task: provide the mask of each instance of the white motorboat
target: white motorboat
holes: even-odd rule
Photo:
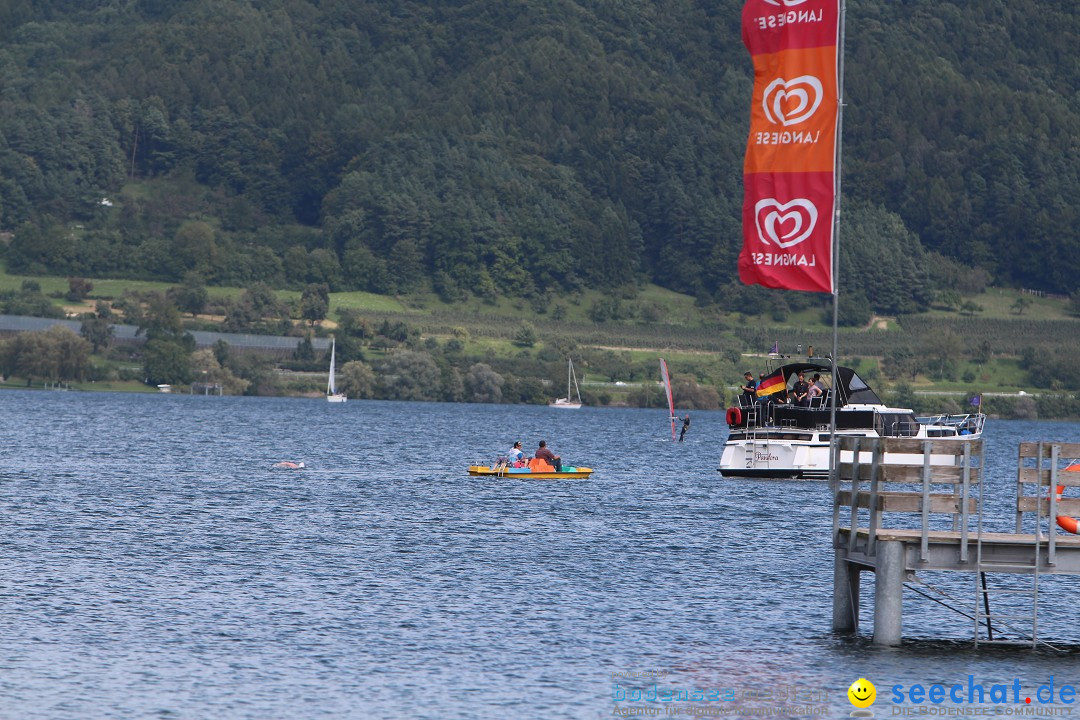
[[[830,406],[832,394],[836,390],[836,431],[838,436],[901,437],[920,439],[973,439],[981,436],[986,416],[980,412],[917,417],[913,410],[887,406],[852,368],[837,366],[838,383],[833,383],[831,364],[808,359],[801,362],[789,362],[770,372],[761,384],[769,394],[741,400],[740,405],[727,410],[728,434],[718,470],[725,477],[828,479],[830,472]],[[823,392],[805,407],[793,405],[788,398],[801,370],[807,375],[820,374]],[[870,462],[870,453],[859,459]],[[842,456],[840,460],[850,462],[852,458]]]

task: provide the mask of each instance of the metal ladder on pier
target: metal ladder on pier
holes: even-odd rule
[[[995,562],[984,559],[984,539],[983,514],[980,510],[978,522],[976,556],[974,626],[974,643],[976,647],[981,644],[1038,646],[1038,619],[1040,563],[1046,540],[1041,527],[1041,513],[1037,511],[1035,517],[1035,540],[1029,562]],[[991,589],[987,581],[987,573],[1010,577],[1008,585]],[[1056,477],[1057,451],[1055,446],[1049,472],[1051,489]],[[979,508],[983,507],[985,483],[980,483]],[[1004,606],[1004,610],[996,611],[991,609],[991,604]],[[1040,451],[1039,470],[1040,480],[1043,471]]]
[[[1030,645],[1034,647],[1039,644],[1038,635],[1039,557],[1041,542],[1036,542],[1031,563],[998,563],[986,562],[982,559],[981,537],[977,550],[975,581],[974,642],[976,646],[981,644]],[[987,579],[987,574],[1009,575],[1011,579],[1008,586],[990,588]],[[992,604],[1005,606],[1003,610],[991,610]]]

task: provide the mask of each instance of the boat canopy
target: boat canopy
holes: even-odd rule
[[[838,405],[857,404],[883,404],[881,400],[865,381],[850,367],[837,366],[837,372],[839,376],[839,392]],[[814,373],[820,373],[827,376],[831,375],[832,369],[831,364],[809,361],[785,364],[781,368],[782,374],[789,389],[797,379],[797,374],[801,371],[811,378]]]

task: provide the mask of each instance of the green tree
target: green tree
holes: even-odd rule
[[[972,318],[975,314],[983,311],[983,307],[973,301],[969,300],[962,303],[960,307],[960,312]]]
[[[92,352],[96,353],[110,346],[114,335],[114,328],[108,319],[94,313],[84,313],[80,328],[80,335],[91,343]]]
[[[192,353],[190,357],[190,369],[192,378],[201,383],[216,384],[221,386],[224,394],[236,395],[243,394],[250,385],[250,381],[234,375],[229,368],[223,366],[217,359],[214,348],[203,348]]]
[[[155,338],[147,341],[143,347],[143,356],[144,376],[147,383],[152,385],[163,384],[186,384],[192,381],[193,373],[191,360],[192,350],[180,341],[160,338]]]
[[[182,286],[170,288],[167,295],[180,311],[190,313],[193,317],[204,311],[209,300],[209,294],[199,273],[189,272],[185,274]]]
[[[1018,315],[1022,315],[1023,311],[1033,304],[1033,301],[1028,298],[1021,296],[1016,299],[1012,304],[1010,309]]]
[[[520,347],[533,347],[536,342],[536,332],[534,327],[528,323],[523,323],[514,334],[513,343]]]
[[[504,378],[487,364],[481,363],[475,363],[469,369],[464,381],[466,396],[470,402],[479,403],[498,403],[502,401],[502,389],[505,382]]]
[[[304,336],[298,343],[293,353],[293,357],[299,362],[304,363],[312,363],[315,359],[315,353],[314,348],[310,334]]]
[[[189,221],[183,223],[176,231],[173,237],[172,251],[183,267],[190,271],[195,271],[200,277],[213,277],[219,262],[219,250],[214,228],[204,221]]]
[[[433,359],[427,353],[404,350],[388,355],[380,364],[378,381],[383,395],[389,399],[410,400],[432,400],[437,399],[441,390],[441,373]]]
[[[69,290],[65,298],[74,302],[82,302],[89,294],[93,288],[93,282],[80,277],[68,277]]]
[[[375,374],[365,362],[353,360],[346,363],[341,367],[338,377],[339,390],[349,397],[363,399],[372,397],[375,389]]]
[[[326,318],[329,310],[329,286],[325,283],[313,283],[306,286],[301,295],[301,316],[310,322],[312,326]]]

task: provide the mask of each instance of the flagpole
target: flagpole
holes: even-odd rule
[[[844,63],[846,0],[839,0],[839,32],[837,70],[837,123],[834,177],[834,203],[832,261],[832,289],[833,303],[831,364],[832,376],[832,392],[830,396],[830,485],[834,494],[838,489],[838,459],[836,445],[836,417],[839,382],[837,363],[838,349],[839,265],[840,217],[841,213],[842,131],[843,123]]]

